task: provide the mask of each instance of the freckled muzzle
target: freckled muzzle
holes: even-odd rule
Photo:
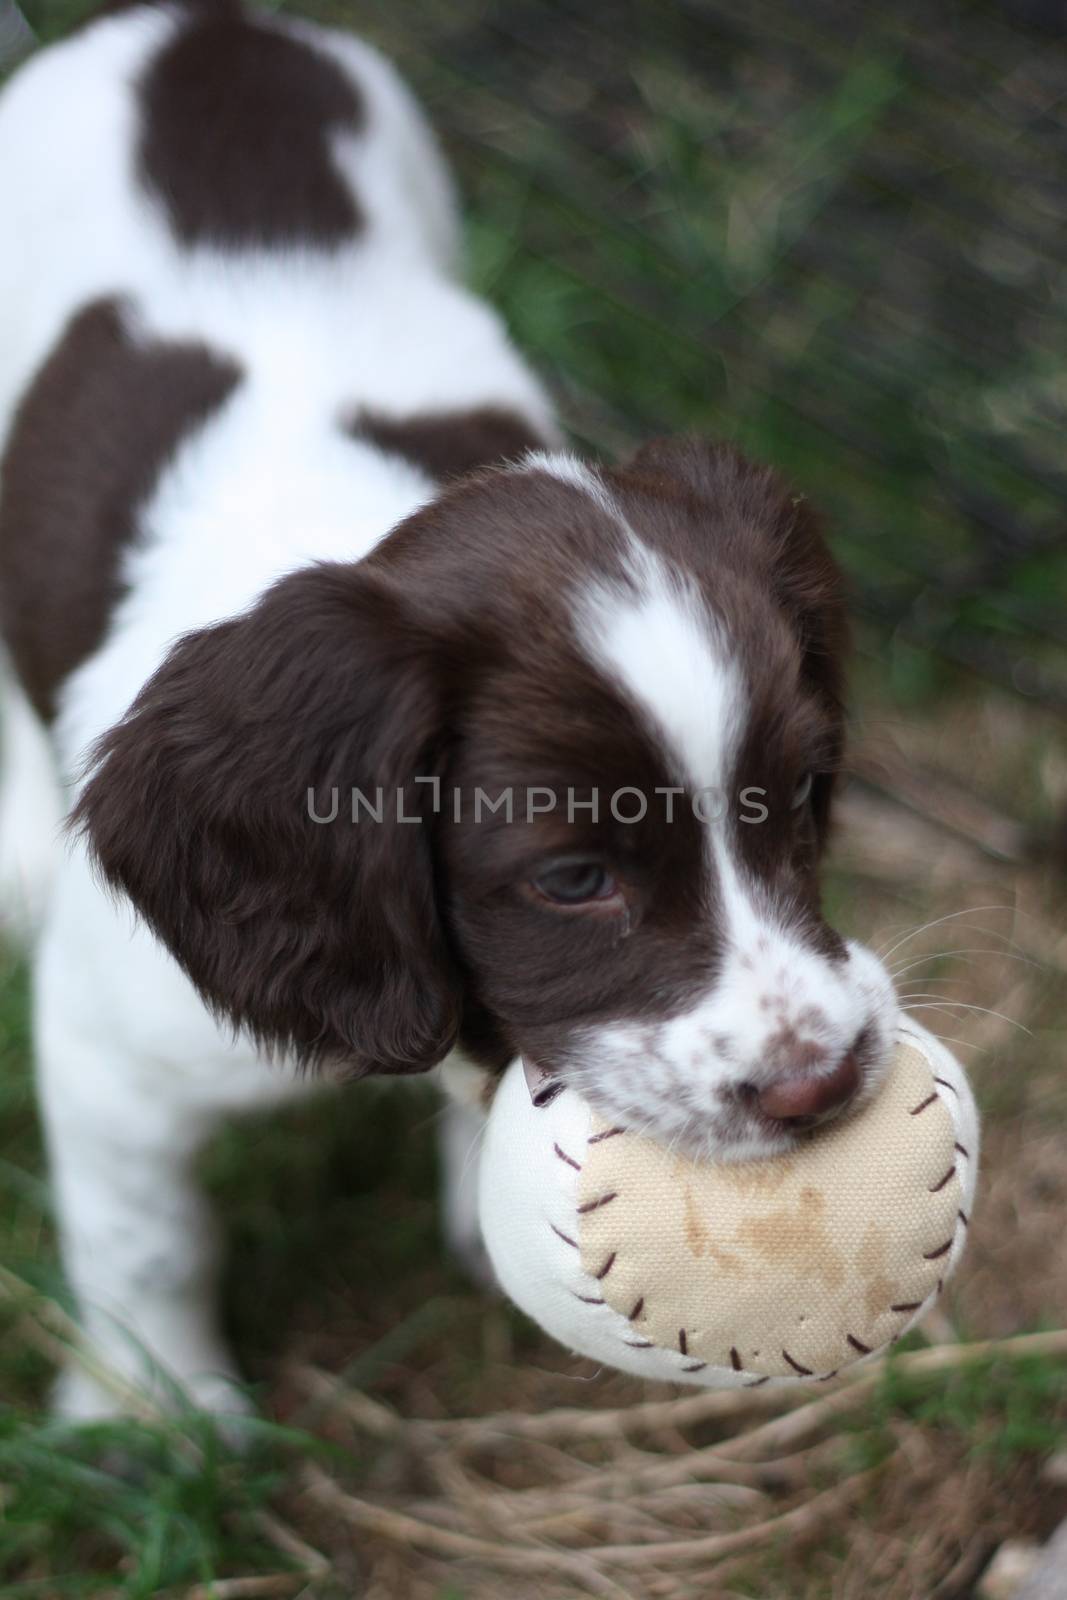
[[[855,1051],[850,1049],[828,1073],[788,1076],[754,1092],[755,1104],[763,1116],[788,1128],[809,1128],[841,1112],[853,1098],[860,1087],[861,1077],[859,1062]]]
[[[485,1241],[501,1284],[521,1308],[570,1349],[639,1375],[721,1387],[824,1380],[895,1341],[930,1309],[963,1252],[977,1176],[978,1126],[974,1103],[963,1071],[940,1042],[910,1021],[900,1029],[894,1062],[874,1101],[846,1112],[808,1143],[771,1159],[729,1164],[701,1162],[600,1119],[574,1091],[561,1088],[540,1107],[532,1101],[518,1062],[505,1074],[492,1109],[482,1157],[480,1208]]]

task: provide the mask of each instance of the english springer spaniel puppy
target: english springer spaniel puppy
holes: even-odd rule
[[[35,922],[35,1047],[64,1259],[89,1335],[128,1378],[163,1372],[209,1409],[242,1403],[215,1318],[213,1229],[190,1172],[195,1152],[223,1116],[307,1092],[317,1067],[334,1076],[496,1070],[521,1053],[535,1094],[558,1078],[576,1083],[606,1116],[726,1161],[780,1152],[879,1080],[895,1038],[897,1003],[881,964],[822,920],[817,871],[842,744],[842,585],[807,505],[767,469],[699,439],[651,443],[619,467],[585,465],[564,450],[546,397],[493,313],[456,281],[457,222],[448,175],[421,114],[386,62],[358,40],[287,18],[247,15],[234,0],[113,0],[87,26],[22,67],[0,99],[0,604],[4,649],[4,761],[0,822],[6,904]],[[478,1112],[459,1102],[445,1123],[446,1224],[457,1249],[475,1248],[468,1162]],[[67,1415],[97,1416],[115,1407],[113,1394],[72,1372],[59,1393]]]

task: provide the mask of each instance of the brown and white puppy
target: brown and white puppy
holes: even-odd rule
[[[7,655],[8,757],[0,800],[6,871],[42,909],[37,964],[37,1052],[66,1260],[90,1330],[124,1371],[139,1374],[145,1352],[205,1405],[230,1405],[232,1372],[211,1312],[212,1243],[188,1160],[220,1115],[301,1091],[312,1065],[366,1075],[525,1058],[535,1087],[569,1079],[610,1115],[726,1160],[778,1151],[878,1081],[895,1039],[896,1000],[880,963],[823,922],[816,873],[842,748],[842,585],[808,509],[768,470],[696,439],[649,445],[623,467],[599,470],[561,452],[547,402],[492,315],[453,281],[454,220],[447,179],[421,116],[385,63],[357,41],[292,22],[251,19],[225,0],[120,5],[25,68],[0,98],[0,208],[18,243],[0,262],[0,612]],[[462,1245],[474,1214],[458,1180],[473,1130],[461,1111],[450,1122],[451,1231]],[[73,847],[51,852],[52,765],[74,806]],[[108,1408],[103,1393],[71,1379],[62,1403],[78,1416]]]

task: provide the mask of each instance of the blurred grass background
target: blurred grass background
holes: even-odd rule
[[[904,996],[970,1067],[986,1114],[985,1178],[968,1260],[925,1340],[1001,1339],[1067,1322],[1067,934],[1067,540],[1063,438],[1067,415],[1067,26],[1062,6],[1040,0],[942,4],[661,0],[305,0],[284,9],[359,29],[391,55],[423,98],[458,170],[468,215],[469,272],[553,386],[578,444],[612,458],[650,434],[702,428],[783,467],[822,510],[853,589],[857,627],[854,759],[827,891],[838,925],[889,952]],[[72,1439],[43,1415],[61,1285],[55,1264],[29,1080],[26,974],[12,955],[0,975],[0,1259],[8,1308],[0,1325],[0,1584],[4,1596],[353,1595],[379,1600],[588,1593],[586,1581],[502,1575],[325,1513],[308,1486],[307,1460],[387,1506],[426,1503],[427,1462],[368,1426],[360,1395],[400,1417],[432,1419],[567,1404],[593,1410],[646,1397],[640,1386],[569,1360],[504,1309],[472,1291],[442,1257],[436,1226],[432,1096],[366,1090],[232,1132],[205,1159],[231,1231],[230,1322],[268,1418],[250,1463],[235,1458],[194,1424]],[[1002,1541],[1043,1536],[1067,1507],[1053,1462],[1067,1441],[1067,1383],[1062,1355],[995,1356],[923,1379],[890,1374],[838,1439],[880,1475],[875,1488],[785,1543],[761,1543],[739,1563],[630,1577],[615,1594],[950,1600],[972,1594]],[[714,1497],[682,1514],[681,1530],[732,1529],[800,1504],[841,1477],[842,1465],[761,1484],[759,1505]],[[485,1493],[535,1482],[530,1445],[486,1450]],[[86,5],[28,0],[23,9],[42,37],[56,37]],[[697,1433],[656,1436],[661,1455],[730,1436],[739,1419]],[[321,1373],[341,1374],[348,1401],[322,1386]]]

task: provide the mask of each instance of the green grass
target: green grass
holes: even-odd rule
[[[57,1266],[31,1084],[27,979],[23,966],[8,957],[0,967],[0,1399],[0,1591],[6,1596],[103,1596],[145,1600],[232,1575],[277,1574],[294,1566],[263,1523],[304,1462],[315,1455],[358,1477],[361,1459],[298,1427],[260,1420],[241,1426],[246,1444],[237,1454],[205,1419],[186,1414],[170,1424],[115,1423],[87,1429],[64,1427],[46,1414],[52,1365],[38,1346],[40,1297],[67,1303]],[[441,1267],[433,1194],[436,1176],[431,1137],[431,1101],[416,1090],[403,1101],[375,1091],[303,1107],[286,1116],[252,1122],[221,1136],[204,1159],[204,1177],[228,1223],[232,1266],[227,1297],[231,1327],[252,1377],[275,1360],[302,1312],[314,1322],[338,1286],[337,1273],[361,1273],[376,1304],[371,1322],[378,1336],[353,1330],[349,1380],[374,1387],[393,1366],[445,1337],[472,1309],[452,1268]],[[390,1283],[409,1284],[428,1268],[441,1291],[417,1301],[418,1289],[395,1298]],[[351,1594],[324,1577],[309,1591],[317,1595]],[[334,1353],[343,1329],[330,1329]]]
[[[1044,1459],[1062,1445],[1067,1407],[1067,1365],[1060,1359],[1034,1357],[1007,1361],[995,1357],[974,1359],[949,1375],[925,1383],[906,1378],[890,1364],[881,1400],[884,1422],[907,1417],[931,1429],[954,1431],[966,1451],[991,1454],[997,1466],[1005,1467],[1019,1456]]]
[[[28,982],[24,967],[0,949],[0,1263],[41,1290],[58,1289],[59,1281],[52,1259],[52,1234],[48,1219],[48,1197],[43,1175],[43,1158],[33,1099],[30,1060]],[[34,1404],[43,1397],[48,1368],[45,1362],[13,1332],[15,1318],[0,1298],[0,1401],[10,1403],[14,1398]]]
[[[995,1355],[977,1357],[948,1372],[914,1375],[890,1360],[871,1402],[854,1425],[857,1466],[873,1466],[888,1458],[899,1441],[901,1425],[919,1425],[929,1439],[937,1434],[964,1458],[989,1456],[996,1470],[1003,1473],[1021,1461],[1040,1464],[1063,1445],[1067,1423],[1067,1367],[1061,1358],[1034,1356],[1008,1359]],[[917,1341],[913,1336],[901,1349],[913,1348]]]
[[[149,1600],[166,1592],[236,1574],[285,1571],[291,1564],[265,1532],[263,1518],[295,1462],[323,1450],[321,1442],[306,1438],[282,1445],[264,1439],[258,1448],[237,1456],[225,1447],[208,1424],[192,1417],[181,1427],[153,1428],[132,1423],[76,1430],[12,1413],[0,1420],[0,1480],[4,1485],[0,1577],[5,1597],[115,1595],[127,1600]]]

